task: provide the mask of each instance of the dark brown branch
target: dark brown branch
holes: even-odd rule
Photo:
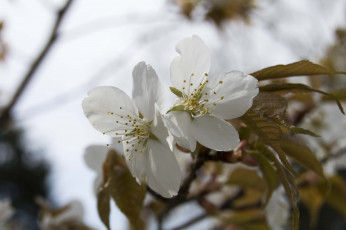
[[[39,54],[36,59],[35,59],[27,72],[24,77],[23,80],[16,91],[11,100],[8,104],[4,109],[2,109],[0,116],[0,125],[1,125],[5,124],[7,119],[10,118],[11,112],[11,111],[18,100],[22,94],[38,68],[47,54],[58,37],[58,30],[65,15],[73,0],[67,0],[66,4],[59,10],[57,11],[57,15],[56,20],[55,22],[49,38],[46,44],[43,48],[43,49]]]
[[[183,183],[179,191],[177,196],[171,199],[166,199],[162,197],[158,194],[152,191],[148,190],[153,196],[166,203],[165,209],[162,212],[158,217],[158,221],[159,229],[162,229],[162,224],[165,217],[167,215],[176,207],[183,203],[189,202],[200,198],[204,196],[211,191],[204,191],[194,197],[188,198],[189,191],[192,183],[197,177],[197,171],[203,166],[205,162],[210,161],[218,161],[229,162],[229,159],[233,152],[218,152],[215,154],[210,154],[211,150],[207,148],[202,147],[201,151],[197,154],[195,162],[191,165],[191,169],[190,173]],[[200,221],[196,219],[195,221]]]

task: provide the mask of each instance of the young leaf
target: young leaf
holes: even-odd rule
[[[182,92],[179,90],[173,87],[170,87],[171,92],[175,94],[176,96],[181,97],[183,96]]]
[[[109,230],[110,230],[109,222],[110,208],[110,196],[109,191],[107,187],[102,186],[99,190],[97,196],[97,203],[98,213],[102,221],[107,228]]]
[[[303,128],[297,127],[292,125],[289,129],[294,133],[307,135],[315,137],[320,137],[320,136],[316,134],[309,130]]]
[[[287,111],[287,102],[285,98],[279,95],[277,95],[265,92],[261,92],[254,98],[253,103],[251,109],[262,117],[270,120],[280,125],[289,126],[288,121],[287,114],[286,109]]]
[[[331,91],[331,94],[338,98],[338,99],[342,101],[346,101],[346,88],[342,88],[344,89],[340,89]],[[323,96],[322,99],[323,101],[327,101],[334,100],[334,99],[328,96]]]
[[[264,191],[265,189],[265,184],[263,180],[257,173],[255,170],[253,170],[245,168],[236,168],[232,173],[228,179],[226,183],[229,184],[234,185],[238,185],[243,188],[252,188],[257,190]],[[246,180],[243,179],[246,178]]]
[[[324,178],[324,176],[323,169],[321,164],[316,157],[311,151],[309,148],[303,145],[297,143],[293,141],[286,139],[282,139],[281,142],[281,146],[285,153],[292,158],[297,162],[306,168],[311,170],[313,171],[323,178]]]
[[[325,96],[333,99],[336,103],[342,113],[345,114],[341,103],[338,98],[334,95],[320,90],[314,89],[306,85],[302,84],[285,83],[283,84],[273,84],[267,85],[260,87],[261,92],[262,91],[269,92],[276,92],[280,91],[289,92],[316,92],[325,95]]]
[[[299,211],[297,205],[299,198],[299,194],[297,186],[295,182],[295,178],[293,176],[281,163],[275,156],[263,143],[257,142],[254,145],[255,149],[257,150],[271,161],[273,162],[276,168],[277,173],[284,188],[288,198],[293,210],[293,216],[292,214],[293,224],[293,228],[294,230],[298,230],[299,220]]]
[[[240,227],[240,229],[253,230],[270,230],[266,220],[265,215],[263,211],[259,209],[246,209],[248,210],[226,211],[217,216],[223,223],[232,224],[236,225]]]
[[[331,183],[331,190],[329,194],[327,194],[326,200],[328,204],[329,204],[337,210],[346,218],[346,201],[345,197],[346,191],[346,183],[344,179],[340,176],[333,176],[335,177],[328,178]],[[321,189],[321,192],[323,192],[323,189]]]
[[[310,227],[315,228],[318,221],[320,209],[323,204],[324,200],[323,196],[316,186],[303,186],[299,189],[301,197],[301,201],[302,201],[309,211],[310,217]]]
[[[124,159],[119,156],[114,150],[109,150],[106,160],[103,167],[104,173],[104,183],[99,193],[99,197],[98,204],[103,206],[106,201],[107,196],[112,197],[119,209],[125,214],[132,226],[136,230],[140,230],[145,229],[145,225],[141,218],[140,219],[140,214],[145,196],[146,190],[144,185],[139,185],[133,177],[126,165]],[[104,217],[107,213],[107,206],[103,208],[99,207],[99,214],[102,220],[109,229],[109,217]]]
[[[282,133],[279,125],[268,119],[262,117],[258,114],[250,109],[246,114],[241,117],[241,120],[251,129],[256,133],[259,138],[263,140],[264,143],[272,147],[277,153],[284,166],[287,170],[289,172],[293,175],[297,175],[296,173],[288,161],[284,152],[281,148],[280,143]]]
[[[286,65],[278,65],[262,69],[251,74],[251,75],[255,77],[260,81],[262,80],[275,79],[290,77],[294,76],[315,75],[332,74],[336,74],[341,73],[342,75],[342,72],[338,72],[331,70],[328,69],[320,65],[312,63],[312,62],[305,60],[297,62]]]
[[[266,198],[264,206],[266,206],[270,199],[273,191],[274,191],[278,184],[278,176],[272,164],[269,160],[268,158],[256,151],[252,151],[248,153],[255,157],[255,158],[258,163],[264,178],[266,182]]]

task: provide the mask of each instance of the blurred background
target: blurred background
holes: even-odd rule
[[[79,200],[84,208],[84,223],[96,229],[105,229],[98,217],[93,185],[96,174],[85,165],[83,156],[86,148],[91,145],[105,145],[111,141],[92,128],[82,111],[81,102],[91,88],[102,85],[118,86],[131,96],[132,82],[131,75],[134,65],[141,61],[151,64],[156,70],[165,87],[169,87],[169,69],[172,59],[176,56],[175,45],[182,39],[195,34],[200,36],[210,49],[212,57],[211,73],[219,73],[232,70],[239,70],[249,73],[272,65],[289,63],[306,59],[346,72],[346,0],[338,0],[156,0],[133,1],[121,0],[72,0],[0,0],[0,106],[2,113],[0,119],[0,199],[10,199],[16,211],[12,217],[27,229],[39,229],[37,222],[39,206],[36,197],[42,197],[54,207],[61,207],[74,200]],[[330,142],[338,140],[337,147],[345,147],[346,136],[343,131],[346,126],[346,120],[333,105],[315,113],[317,117],[324,113],[323,118]],[[338,78],[324,83],[327,89],[336,89],[345,100],[346,81]],[[124,229],[127,225],[125,217],[113,206],[111,223],[119,229]],[[171,105],[174,97],[167,91],[167,105]],[[305,208],[301,206],[303,218]],[[334,120],[341,121],[335,126]]]

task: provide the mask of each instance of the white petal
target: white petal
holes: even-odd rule
[[[132,100],[121,90],[115,87],[107,87],[98,87],[93,89],[89,92],[88,97],[83,100],[82,106],[85,114],[95,129],[106,134],[115,137],[115,131],[120,129],[124,129],[125,123],[122,119],[128,116],[138,117],[138,112]],[[117,120],[120,123],[116,123]]]
[[[146,65],[144,62],[140,62],[134,67],[133,74],[133,86],[132,97],[136,104],[138,109],[143,115],[145,119],[149,121],[153,120],[155,115],[154,111],[154,104],[157,103],[161,109],[163,108],[165,99],[165,91],[154,69],[150,65]]]
[[[102,171],[102,166],[105,159],[108,151],[109,149],[108,147],[99,145],[94,145],[87,147],[84,154],[84,159],[88,167],[98,172],[98,171]]]
[[[155,104],[155,116],[154,121],[151,127],[151,131],[160,141],[162,143],[168,147],[172,150],[173,148],[173,137],[169,132],[166,126],[161,113],[157,104]]]
[[[239,142],[239,136],[237,132],[234,127],[227,122],[217,117],[210,115],[206,115],[195,118],[191,124],[191,130],[194,136],[199,143],[211,149],[222,151],[227,151],[233,149],[238,146]]]
[[[125,149],[124,153],[127,165],[132,175],[132,176],[137,178],[137,181],[142,181],[142,180],[145,175],[145,171],[147,162],[146,155],[148,154],[147,150],[143,150],[143,152],[138,151],[134,151],[134,147],[133,149],[132,146],[124,144],[124,149]],[[129,151],[126,151],[126,149],[129,149]]]
[[[195,151],[196,145],[196,140],[190,128],[192,120],[188,112],[172,111],[166,115],[166,124],[172,134],[175,138],[178,144],[179,145],[190,150],[191,152]]]
[[[150,188],[164,197],[169,198],[173,196],[177,195],[178,191],[180,187],[181,179],[181,171],[177,161],[173,152],[159,142],[152,140],[148,140],[147,164],[146,171],[147,183]]]
[[[182,55],[175,58],[172,63],[170,69],[171,77],[171,81],[174,87],[181,91],[183,91],[186,95],[190,95],[197,86],[206,78],[205,74],[209,73],[210,63],[210,56],[209,51],[205,44],[199,37],[194,35],[192,38],[186,38],[178,43],[176,47],[177,52]]]
[[[212,114],[220,117],[224,119],[231,119],[239,117],[243,115],[252,105],[253,98],[258,94],[257,79],[253,77],[242,72],[237,71],[233,71],[223,74],[219,75],[210,79],[208,84],[205,89],[205,92],[208,92],[208,95],[203,94],[201,100],[208,99],[209,102],[207,106],[210,110]]]

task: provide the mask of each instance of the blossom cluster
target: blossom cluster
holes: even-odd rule
[[[92,89],[82,103],[84,113],[94,128],[104,134],[115,138],[118,143],[122,143],[126,162],[132,174],[139,183],[144,182],[154,191],[167,198],[177,195],[181,181],[181,171],[174,153],[177,144],[193,152],[196,148],[197,142],[205,147],[219,151],[228,151],[237,147],[239,143],[239,136],[235,128],[227,121],[241,116],[251,107],[253,99],[258,93],[257,80],[251,76],[239,71],[232,71],[209,77],[209,72],[211,60],[208,48],[198,36],[194,36],[181,40],[175,48],[179,54],[172,62],[170,70],[172,87],[171,91],[179,97],[166,113],[162,113],[165,100],[165,90],[153,68],[142,61],[135,66],[132,74],[133,82],[132,99],[119,88],[108,86],[99,87]]]

